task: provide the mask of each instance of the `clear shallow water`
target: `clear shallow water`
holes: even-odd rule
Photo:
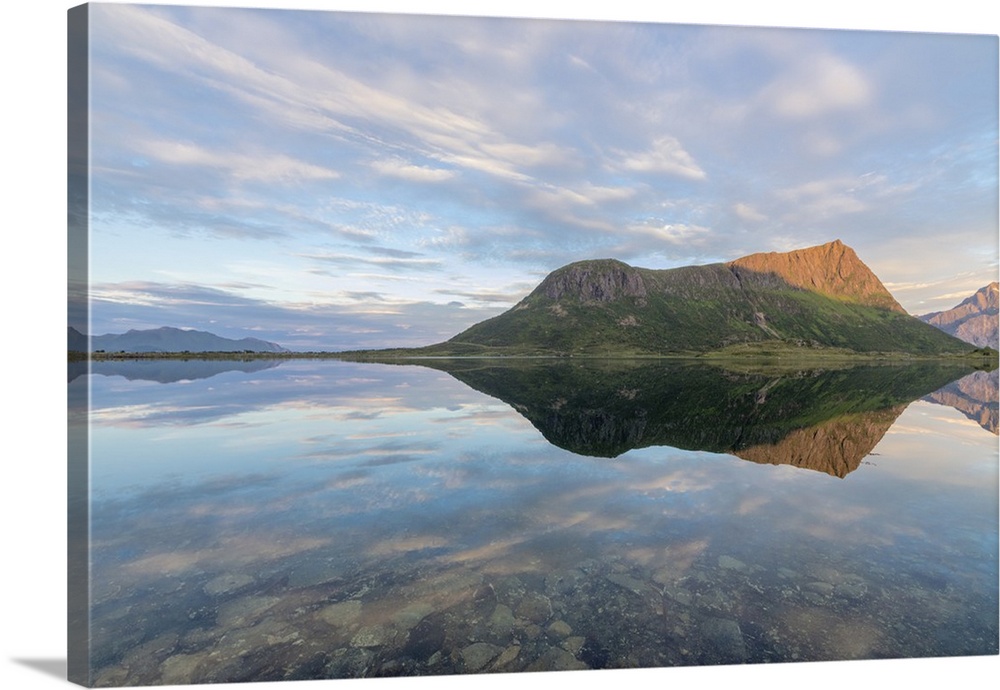
[[[91,384],[92,663],[96,685],[176,684],[231,681],[997,654],[997,437],[970,414],[932,398],[906,403],[884,392],[915,378],[912,372],[864,373],[861,379],[879,383],[863,395],[845,394],[851,376],[812,372],[733,374],[695,370],[535,365],[533,369],[462,368],[452,373],[424,367],[305,360],[208,367],[203,363],[157,362],[96,365]],[[996,409],[995,376],[987,416]],[[70,380],[70,398],[86,378]]]

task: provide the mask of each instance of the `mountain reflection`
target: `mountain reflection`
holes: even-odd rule
[[[233,371],[252,373],[276,367],[282,364],[281,360],[263,359],[249,359],[245,360],[225,359],[216,360],[195,358],[184,360],[164,358],[159,359],[111,360],[89,361],[90,373],[108,376],[121,376],[129,380],[144,380],[162,383],[174,383],[187,380],[207,379],[222,373]],[[69,361],[68,366],[68,379],[70,383],[80,376],[88,373],[88,361]]]
[[[1000,434],[998,427],[998,417],[1000,417],[1000,384],[998,380],[998,369],[991,372],[978,371],[952,382],[924,398],[930,402],[952,407],[977,423],[983,428],[994,434]]]
[[[634,361],[498,363],[479,360],[434,360],[421,363],[443,371],[479,391],[506,402],[532,423],[551,444],[580,455],[614,458],[632,449],[657,446],[731,454],[753,462],[791,465],[844,477],[859,466],[909,403],[938,390],[969,372],[964,366],[927,363],[900,365],[866,365],[819,369],[735,371],[713,366]]]

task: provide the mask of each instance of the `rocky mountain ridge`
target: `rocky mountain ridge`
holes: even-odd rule
[[[1000,285],[996,282],[992,282],[949,310],[930,313],[917,318],[971,344],[982,347],[1000,348]]]

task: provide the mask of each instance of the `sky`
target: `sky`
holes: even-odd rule
[[[995,35],[773,28],[617,21],[521,19],[272,9],[94,4],[90,11],[90,323],[79,327],[94,334],[167,326],[205,330],[230,338],[259,337],[298,351],[434,344],[513,306],[551,271],[575,260],[610,257],[656,269],[726,261],[754,252],[791,250],[839,239],[852,247],[912,315],[950,308],[998,276],[998,43]]]

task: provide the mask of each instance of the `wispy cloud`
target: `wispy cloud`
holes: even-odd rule
[[[646,236],[658,241],[662,241],[675,245],[690,245],[699,243],[711,232],[709,228],[693,225],[669,223],[648,223],[629,226],[629,230],[637,234]]]
[[[446,169],[415,165],[398,159],[374,161],[370,166],[381,174],[413,182],[434,183],[449,180],[455,177],[454,171]]]
[[[219,170],[236,181],[255,181],[291,184],[304,180],[331,179],[339,177],[339,173],[330,169],[300,161],[286,155],[264,153],[256,155],[243,153],[212,151],[192,143],[160,140],[139,143],[136,147],[137,152],[142,153],[157,161],[167,164],[188,167],[200,167]]]
[[[789,207],[789,216],[794,219],[817,218],[824,218],[861,212],[868,207],[855,193],[856,180],[848,178],[835,178],[807,182],[788,188],[777,190],[775,196]]]
[[[619,150],[615,152],[618,157],[617,161],[610,163],[612,167],[634,172],[651,173],[663,173],[693,180],[706,180],[707,175],[675,137],[663,136],[653,141],[649,149],[642,151],[628,152]]]
[[[441,267],[441,260],[411,256],[383,256],[367,257],[352,255],[329,253],[331,254],[320,254],[302,255],[303,258],[352,270],[368,266],[373,266],[381,269],[394,270],[411,270],[426,271]]]

